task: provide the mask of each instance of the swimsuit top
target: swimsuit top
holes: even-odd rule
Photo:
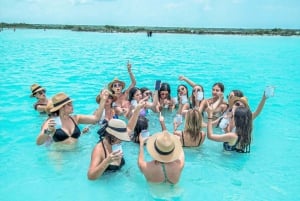
[[[140,110],[140,111],[139,115],[142,116],[146,116],[147,112],[148,113],[147,109],[143,108]]]
[[[184,141],[184,134],[182,130],[182,146],[185,147],[186,147]],[[199,142],[197,146],[200,146],[202,139],[202,133],[201,133]]]
[[[236,147],[240,140],[240,136],[238,136],[238,138],[235,144],[231,146],[228,142],[224,142],[223,145],[224,150],[227,151],[237,151],[238,149]]]
[[[121,169],[124,164],[125,166],[125,161],[123,157],[122,157],[120,165],[111,165],[111,164],[106,168],[105,172],[108,171],[116,171]],[[105,155],[105,159],[107,156],[107,155],[105,147],[103,141],[101,141]]]
[[[164,163],[161,163],[164,176],[165,180],[164,178],[164,183],[168,183],[173,184],[173,182],[168,179],[166,170],[165,165]]]
[[[76,139],[80,137],[81,132],[79,128],[75,122],[72,117],[70,117],[73,122],[75,126],[74,130],[71,136],[70,136],[61,128],[57,128],[52,138],[53,138],[54,141],[57,142],[63,141],[69,138],[70,137],[71,137]]]

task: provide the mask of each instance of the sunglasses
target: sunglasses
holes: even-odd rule
[[[45,91],[43,90],[41,91],[39,91],[34,94],[34,95],[38,94],[39,95],[45,94]]]
[[[145,92],[144,95],[147,96],[152,96],[152,93],[150,92]]]
[[[109,94],[108,99],[112,99],[113,101],[113,96],[110,96]]]
[[[237,101],[234,105],[238,107],[246,107],[244,105],[238,102]]]
[[[119,139],[115,137],[112,135],[108,135],[108,139],[110,143],[111,144],[112,144],[116,143]]]
[[[160,96],[168,96],[169,93],[168,92],[166,93],[160,93]]]
[[[123,86],[119,83],[114,83],[113,86],[114,88],[121,87]]]
[[[184,91],[186,89],[184,87],[180,87],[177,91],[177,92]]]
[[[200,92],[202,90],[200,89],[194,89],[193,92]]]

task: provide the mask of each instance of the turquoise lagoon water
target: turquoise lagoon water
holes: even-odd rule
[[[130,34],[113,33],[109,34],[50,30],[5,30],[0,35],[0,66],[1,70],[0,89],[0,128],[0,192],[1,200],[13,201],[22,200],[161,200],[299,200],[300,172],[299,168],[300,148],[300,128],[299,124],[300,96],[299,90],[300,66],[300,37],[292,37],[197,35],[155,34],[150,38],[146,38],[146,33]],[[95,98],[99,90],[115,77],[122,79],[129,85],[129,77],[126,70],[126,64],[129,59],[132,63],[132,69],[136,77],[138,87],[148,86],[153,90],[155,80],[160,79],[172,85],[172,95],[176,96],[176,86],[181,83],[178,79],[178,75],[184,75],[204,86],[206,98],[210,96],[212,83],[223,82],[226,88],[225,95],[232,89],[241,89],[249,99],[251,109],[255,110],[266,85],[276,85],[275,97],[268,99],[262,113],[255,121],[253,134],[254,138],[250,154],[226,153],[222,151],[222,144],[208,140],[199,148],[185,148],[186,161],[180,182],[176,186],[160,185],[151,185],[147,183],[137,167],[138,146],[130,142],[123,145],[126,163],[121,172],[106,175],[95,181],[89,181],[86,176],[92,149],[97,141],[96,129],[92,130],[89,134],[81,137],[76,149],[68,151],[56,151],[49,147],[36,145],[35,141],[45,116],[37,114],[32,107],[35,100],[30,98],[30,84],[37,82],[46,88],[48,97],[63,90],[74,99],[75,114],[91,114],[96,107]],[[156,114],[150,114],[150,131],[154,133],[160,130]],[[172,128],[171,124],[174,113],[165,113],[168,128]]]

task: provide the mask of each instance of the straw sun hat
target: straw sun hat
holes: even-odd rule
[[[237,96],[232,97],[229,101],[229,105],[231,109],[232,107],[235,103],[235,102],[239,101],[243,103],[245,106],[249,108],[248,102],[246,97],[235,97]]]
[[[180,155],[183,151],[181,143],[177,137],[171,134],[170,134],[166,131],[158,133],[157,133],[148,138],[147,145],[147,149],[152,158],[160,162],[164,162],[166,163],[174,161],[179,158]]]
[[[121,84],[122,85],[122,89],[126,88],[125,87],[125,82],[121,81],[117,78],[114,78],[114,80],[108,84],[108,89],[111,90],[112,90],[113,86],[113,84],[117,82]]]
[[[40,91],[44,91],[42,90],[46,91],[45,88],[44,88],[38,84],[36,83],[34,84],[32,84],[30,88],[32,93],[30,96],[30,97],[34,97],[35,93],[39,92]]]
[[[73,101],[65,94],[66,93],[61,92],[57,94],[52,97],[53,108],[49,110],[51,111],[49,112],[54,112],[58,110],[68,103]]]
[[[117,138],[123,141],[130,141],[130,139],[127,131],[127,127],[126,123],[122,120],[118,119],[112,119],[108,122],[108,126],[106,128],[106,132],[107,132],[111,135],[112,135]]]

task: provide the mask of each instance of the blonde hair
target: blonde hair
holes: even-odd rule
[[[200,131],[201,133],[202,125],[202,116],[199,110],[195,109],[190,109],[186,114],[185,126],[184,131],[185,132],[190,135],[190,136],[192,140],[196,140],[199,136]],[[201,137],[202,139],[202,134]]]

